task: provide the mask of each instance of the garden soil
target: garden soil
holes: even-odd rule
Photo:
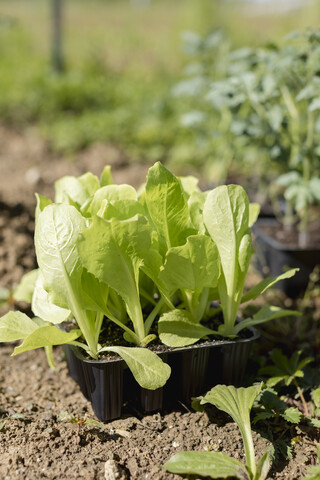
[[[103,425],[84,425],[84,419],[95,419],[90,403],[83,397],[77,385],[68,375],[65,358],[61,349],[54,350],[58,370],[54,371],[48,367],[43,350],[28,352],[16,357],[10,357],[13,345],[1,345],[0,350],[0,480],[35,480],[42,479],[59,480],[148,479],[153,480],[182,478],[166,472],[162,466],[173,454],[183,450],[213,450],[223,452],[244,461],[244,450],[239,430],[229,417],[212,408],[203,413],[195,412],[182,405],[177,405],[176,411],[155,413],[146,416],[133,405],[125,405],[123,417]],[[32,130],[23,135],[0,127],[0,287],[11,288],[18,282],[22,274],[35,267],[33,243],[35,191],[52,196],[54,180],[65,174],[78,175],[88,170],[99,174],[106,163],[113,164],[115,181],[137,185],[144,180],[147,166],[132,166],[120,151],[113,147],[102,145],[95,145],[72,160],[60,159],[50,153],[45,145]],[[301,431],[296,426],[296,435],[291,460],[279,460],[270,473],[269,479],[290,480],[301,479],[308,465],[315,463],[315,443],[317,439],[314,431]],[[261,456],[270,443],[256,430],[254,436],[257,456]],[[2,314],[10,308],[26,308],[26,306],[13,304],[0,307]]]

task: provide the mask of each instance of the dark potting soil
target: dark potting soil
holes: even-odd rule
[[[103,347],[115,345],[122,346],[136,346],[125,341],[123,337],[123,329],[122,329],[111,321],[105,321],[103,329],[100,337],[99,342]],[[163,353],[176,350],[165,345],[159,340],[157,325],[155,323],[149,333],[156,335],[155,339],[146,346],[155,353]],[[205,345],[210,344],[214,341],[218,344],[229,340],[218,335],[211,335],[201,339],[195,344],[182,348],[192,348],[197,344]],[[202,323],[207,327],[213,330],[217,330],[222,323],[222,315],[220,314],[215,317],[209,319]],[[119,355],[113,352],[105,352],[98,357],[104,360],[113,360],[120,357]],[[252,337],[253,333],[249,329],[244,329],[238,334],[237,339],[244,339]],[[81,353],[85,358],[90,359],[90,358],[83,349]],[[131,322],[128,325],[129,328],[133,329]]]

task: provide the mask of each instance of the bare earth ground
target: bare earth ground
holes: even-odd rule
[[[60,418],[61,411],[65,411],[81,419],[95,417],[90,404],[82,395],[77,385],[68,375],[63,353],[59,348],[55,352],[58,371],[50,371],[42,349],[10,358],[13,346],[7,345],[0,347],[0,480],[29,479],[71,480],[130,479],[172,479],[181,477],[165,472],[161,466],[173,454],[182,450],[194,450],[211,449],[221,451],[240,459],[244,456],[243,446],[238,428],[229,418],[214,410],[204,413],[192,412],[182,406],[174,412],[164,412],[146,416],[129,405],[125,409],[124,417],[106,424],[102,428],[76,425]],[[131,166],[116,148],[98,144],[77,156],[75,163],[57,158],[48,152],[46,145],[31,131],[24,136],[0,127],[0,287],[10,288],[19,281],[22,273],[35,267],[33,244],[33,227],[34,191],[53,196],[52,182],[64,174],[78,175],[88,170],[99,174],[106,163],[114,165],[115,181],[138,185],[144,178],[148,166]],[[316,432],[303,433],[297,429],[297,441],[294,446],[292,460],[280,460],[270,473],[270,479],[291,480],[303,478],[306,466],[314,463]],[[268,443],[258,433],[254,432],[257,456],[261,456]],[[105,462],[113,459],[113,472],[105,477]]]

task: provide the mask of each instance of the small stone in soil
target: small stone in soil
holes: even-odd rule
[[[105,464],[105,480],[126,480],[127,476],[122,468],[118,463],[113,460],[108,460]]]

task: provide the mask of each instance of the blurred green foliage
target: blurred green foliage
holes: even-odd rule
[[[223,163],[226,176],[232,162],[237,171],[243,171],[246,164],[264,179],[268,178],[271,183],[270,196],[283,195],[286,202],[286,224],[292,224],[299,218],[301,232],[306,232],[310,219],[310,206],[320,201],[320,99],[320,72],[319,68],[320,52],[320,31],[311,29],[303,32],[293,32],[280,43],[272,42],[263,47],[245,47],[231,51],[229,43],[220,30],[215,30],[203,38],[194,34],[188,36],[186,45],[192,59],[186,71],[185,80],[176,85],[174,91],[176,96],[190,104],[182,119],[185,126],[195,132],[208,149],[207,163],[211,166],[214,160]],[[307,242],[302,236],[301,244]]]
[[[228,142],[220,143],[221,135],[230,136],[228,127],[230,119],[224,118],[217,133],[209,144],[201,133],[201,118],[192,112],[180,122],[181,115],[189,105],[185,99],[181,102],[172,96],[172,88],[181,76],[182,67],[187,60],[181,48],[181,34],[182,30],[197,31],[202,35],[214,26],[223,25],[233,45],[239,46],[249,43],[256,43],[274,36],[295,24],[302,25],[315,19],[315,7],[281,16],[253,16],[247,5],[235,0],[230,2],[219,0],[152,0],[143,7],[134,6],[139,2],[100,0],[92,0],[89,5],[85,0],[65,0],[64,5],[64,50],[67,68],[63,75],[55,75],[50,69],[50,3],[37,0],[2,0],[0,11],[0,88],[3,93],[0,97],[0,120],[20,128],[36,124],[54,151],[70,154],[97,141],[112,142],[124,150],[129,158],[153,162],[158,160],[174,163],[177,173],[196,171],[200,175],[199,167],[209,166],[209,172],[203,171],[208,181],[224,178],[234,155],[234,146]],[[214,51],[221,55],[212,59],[207,55],[207,66],[219,65],[221,76],[225,67],[225,56],[230,46],[226,40],[221,49]],[[200,123],[197,132],[182,125],[195,121]],[[207,163],[213,152],[220,161]],[[208,119],[208,125],[214,121],[213,117]]]

